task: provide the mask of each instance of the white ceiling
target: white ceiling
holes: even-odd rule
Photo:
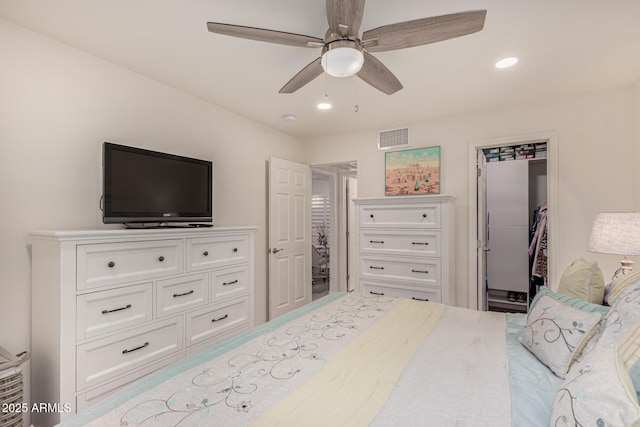
[[[368,30],[383,25],[425,17],[476,9],[488,10],[484,31],[448,41],[403,50],[374,53],[402,82],[405,88],[391,96],[385,95],[355,77],[340,79],[322,76],[293,94],[279,94],[278,90],[297,72],[320,55],[320,49],[300,48],[240,39],[208,33],[206,21],[229,23],[323,37],[327,28],[324,0],[0,0],[0,17],[20,25],[262,123],[302,139],[362,129],[385,129],[402,126],[431,117],[552,98],[633,83],[640,78],[640,0],[367,0],[361,30]],[[504,56],[517,56],[521,60],[515,67],[503,70],[494,69],[493,64]],[[320,112],[314,107],[326,92],[334,107],[330,112]],[[283,120],[285,114],[295,114],[297,121]]]

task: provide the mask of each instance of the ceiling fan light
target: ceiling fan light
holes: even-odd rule
[[[364,61],[364,56],[361,49],[358,49],[355,42],[343,40],[342,43],[332,43],[322,55],[321,64],[326,73],[334,77],[346,77],[351,76],[359,72],[363,65]]]

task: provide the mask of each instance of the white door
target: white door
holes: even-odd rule
[[[482,150],[480,148],[477,152],[477,232],[477,284],[478,294],[477,302],[479,310],[488,310],[487,301],[486,270],[487,243],[486,238],[487,227],[486,190],[486,159]]]
[[[311,171],[309,166],[289,161],[271,157],[269,164],[270,177],[269,188],[269,318],[272,319],[312,301],[311,282]]]

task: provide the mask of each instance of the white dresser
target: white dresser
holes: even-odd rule
[[[33,413],[34,426],[54,424],[98,401],[130,382],[198,350],[237,334],[253,326],[254,243],[255,227],[213,228],[175,228],[158,230],[36,231],[29,233],[32,249],[32,303],[31,402],[57,404],[66,409],[58,413]]]
[[[445,195],[428,196],[403,196],[379,198],[362,198],[354,200],[357,206],[356,225],[359,249],[357,282],[356,289],[365,294],[384,295],[410,298],[440,302],[455,305],[454,258],[454,197]]]

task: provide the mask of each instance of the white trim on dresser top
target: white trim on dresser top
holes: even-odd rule
[[[32,336],[31,355],[32,401],[64,405],[71,408],[70,412],[34,414],[34,425],[51,425],[100,400],[124,385],[191,353],[248,329],[254,325],[254,248],[256,227],[217,227],[211,228],[123,229],[72,231],[34,231],[28,233],[32,247]]]
[[[356,223],[356,232],[358,248],[356,287],[360,292],[435,301],[455,306],[455,290],[454,205],[455,197],[446,195],[426,195],[424,196],[398,196],[378,198],[360,198],[355,200],[357,208]]]

